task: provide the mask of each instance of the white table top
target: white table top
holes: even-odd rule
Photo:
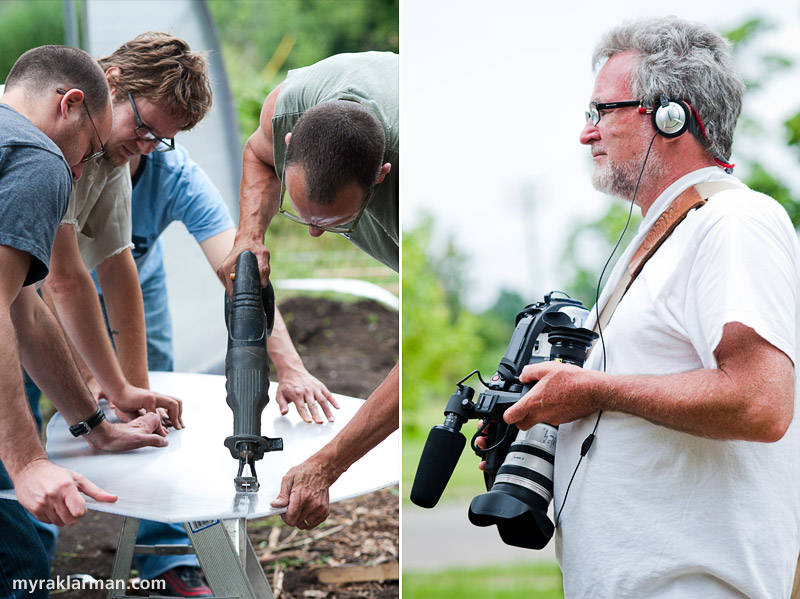
[[[262,414],[262,434],[268,437],[283,437],[284,451],[268,453],[255,465],[260,487],[259,493],[237,494],[233,482],[239,465],[222,442],[233,432],[233,415],[225,400],[225,377],[216,375],[152,372],[149,378],[153,389],[182,399],[184,430],[170,429],[167,448],[142,448],[122,453],[109,453],[91,449],[83,439],[72,437],[63,418],[57,413],[48,426],[47,453],[54,463],[82,474],[105,490],[119,496],[117,503],[102,503],[86,498],[90,509],[163,522],[182,522],[223,518],[260,518],[285,511],[268,505],[279,493],[281,479],[288,469],[309,457],[335,436],[363,404],[363,400],[336,395],[342,409],[335,410],[335,423],[311,424],[303,422],[292,405],[287,416],[281,416],[275,399],[276,383],[270,384],[270,401]],[[396,484],[399,476],[399,435],[397,431],[349,468],[330,489],[330,502],[340,501]],[[13,495],[0,492],[0,497]]]

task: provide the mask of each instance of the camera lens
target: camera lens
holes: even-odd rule
[[[521,495],[520,499],[532,502],[534,504],[542,502],[545,510],[552,499],[553,485],[553,476],[557,429],[545,423],[540,423],[526,431],[520,431],[514,443],[510,446],[508,454],[495,479],[495,485],[502,484],[510,485],[506,492]]]
[[[505,543],[523,548],[540,549],[545,546],[552,536],[555,527],[546,515],[553,493],[553,476],[557,428],[541,422],[528,430],[519,432],[495,478],[491,491],[476,497],[470,505],[469,520],[477,526],[497,525],[501,537]]]

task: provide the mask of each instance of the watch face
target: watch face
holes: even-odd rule
[[[70,431],[73,436],[78,437],[85,434],[90,433],[91,429],[86,422],[81,422],[69,428]]]

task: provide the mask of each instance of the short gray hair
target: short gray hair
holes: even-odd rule
[[[631,78],[631,90],[635,99],[643,100],[647,107],[658,107],[661,93],[671,98],[688,101],[701,119],[706,131],[705,139],[701,139],[712,156],[726,160],[730,158],[734,130],[741,111],[744,83],[734,68],[730,43],[706,25],[672,17],[648,18],[625,23],[606,33],[596,47],[592,61],[595,71],[603,61],[619,53],[632,51],[636,56]]]

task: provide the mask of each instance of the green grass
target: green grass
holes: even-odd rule
[[[430,573],[404,572],[402,576],[403,599],[558,599],[564,599],[561,574],[557,564],[530,563],[498,567],[475,569],[455,569]]]
[[[327,233],[318,238],[311,238],[306,228],[281,217],[275,216],[266,235],[266,245],[270,249],[272,274],[275,280],[295,278],[348,278],[361,279],[379,285],[396,294],[399,290],[398,275],[356,247],[340,235]]]

